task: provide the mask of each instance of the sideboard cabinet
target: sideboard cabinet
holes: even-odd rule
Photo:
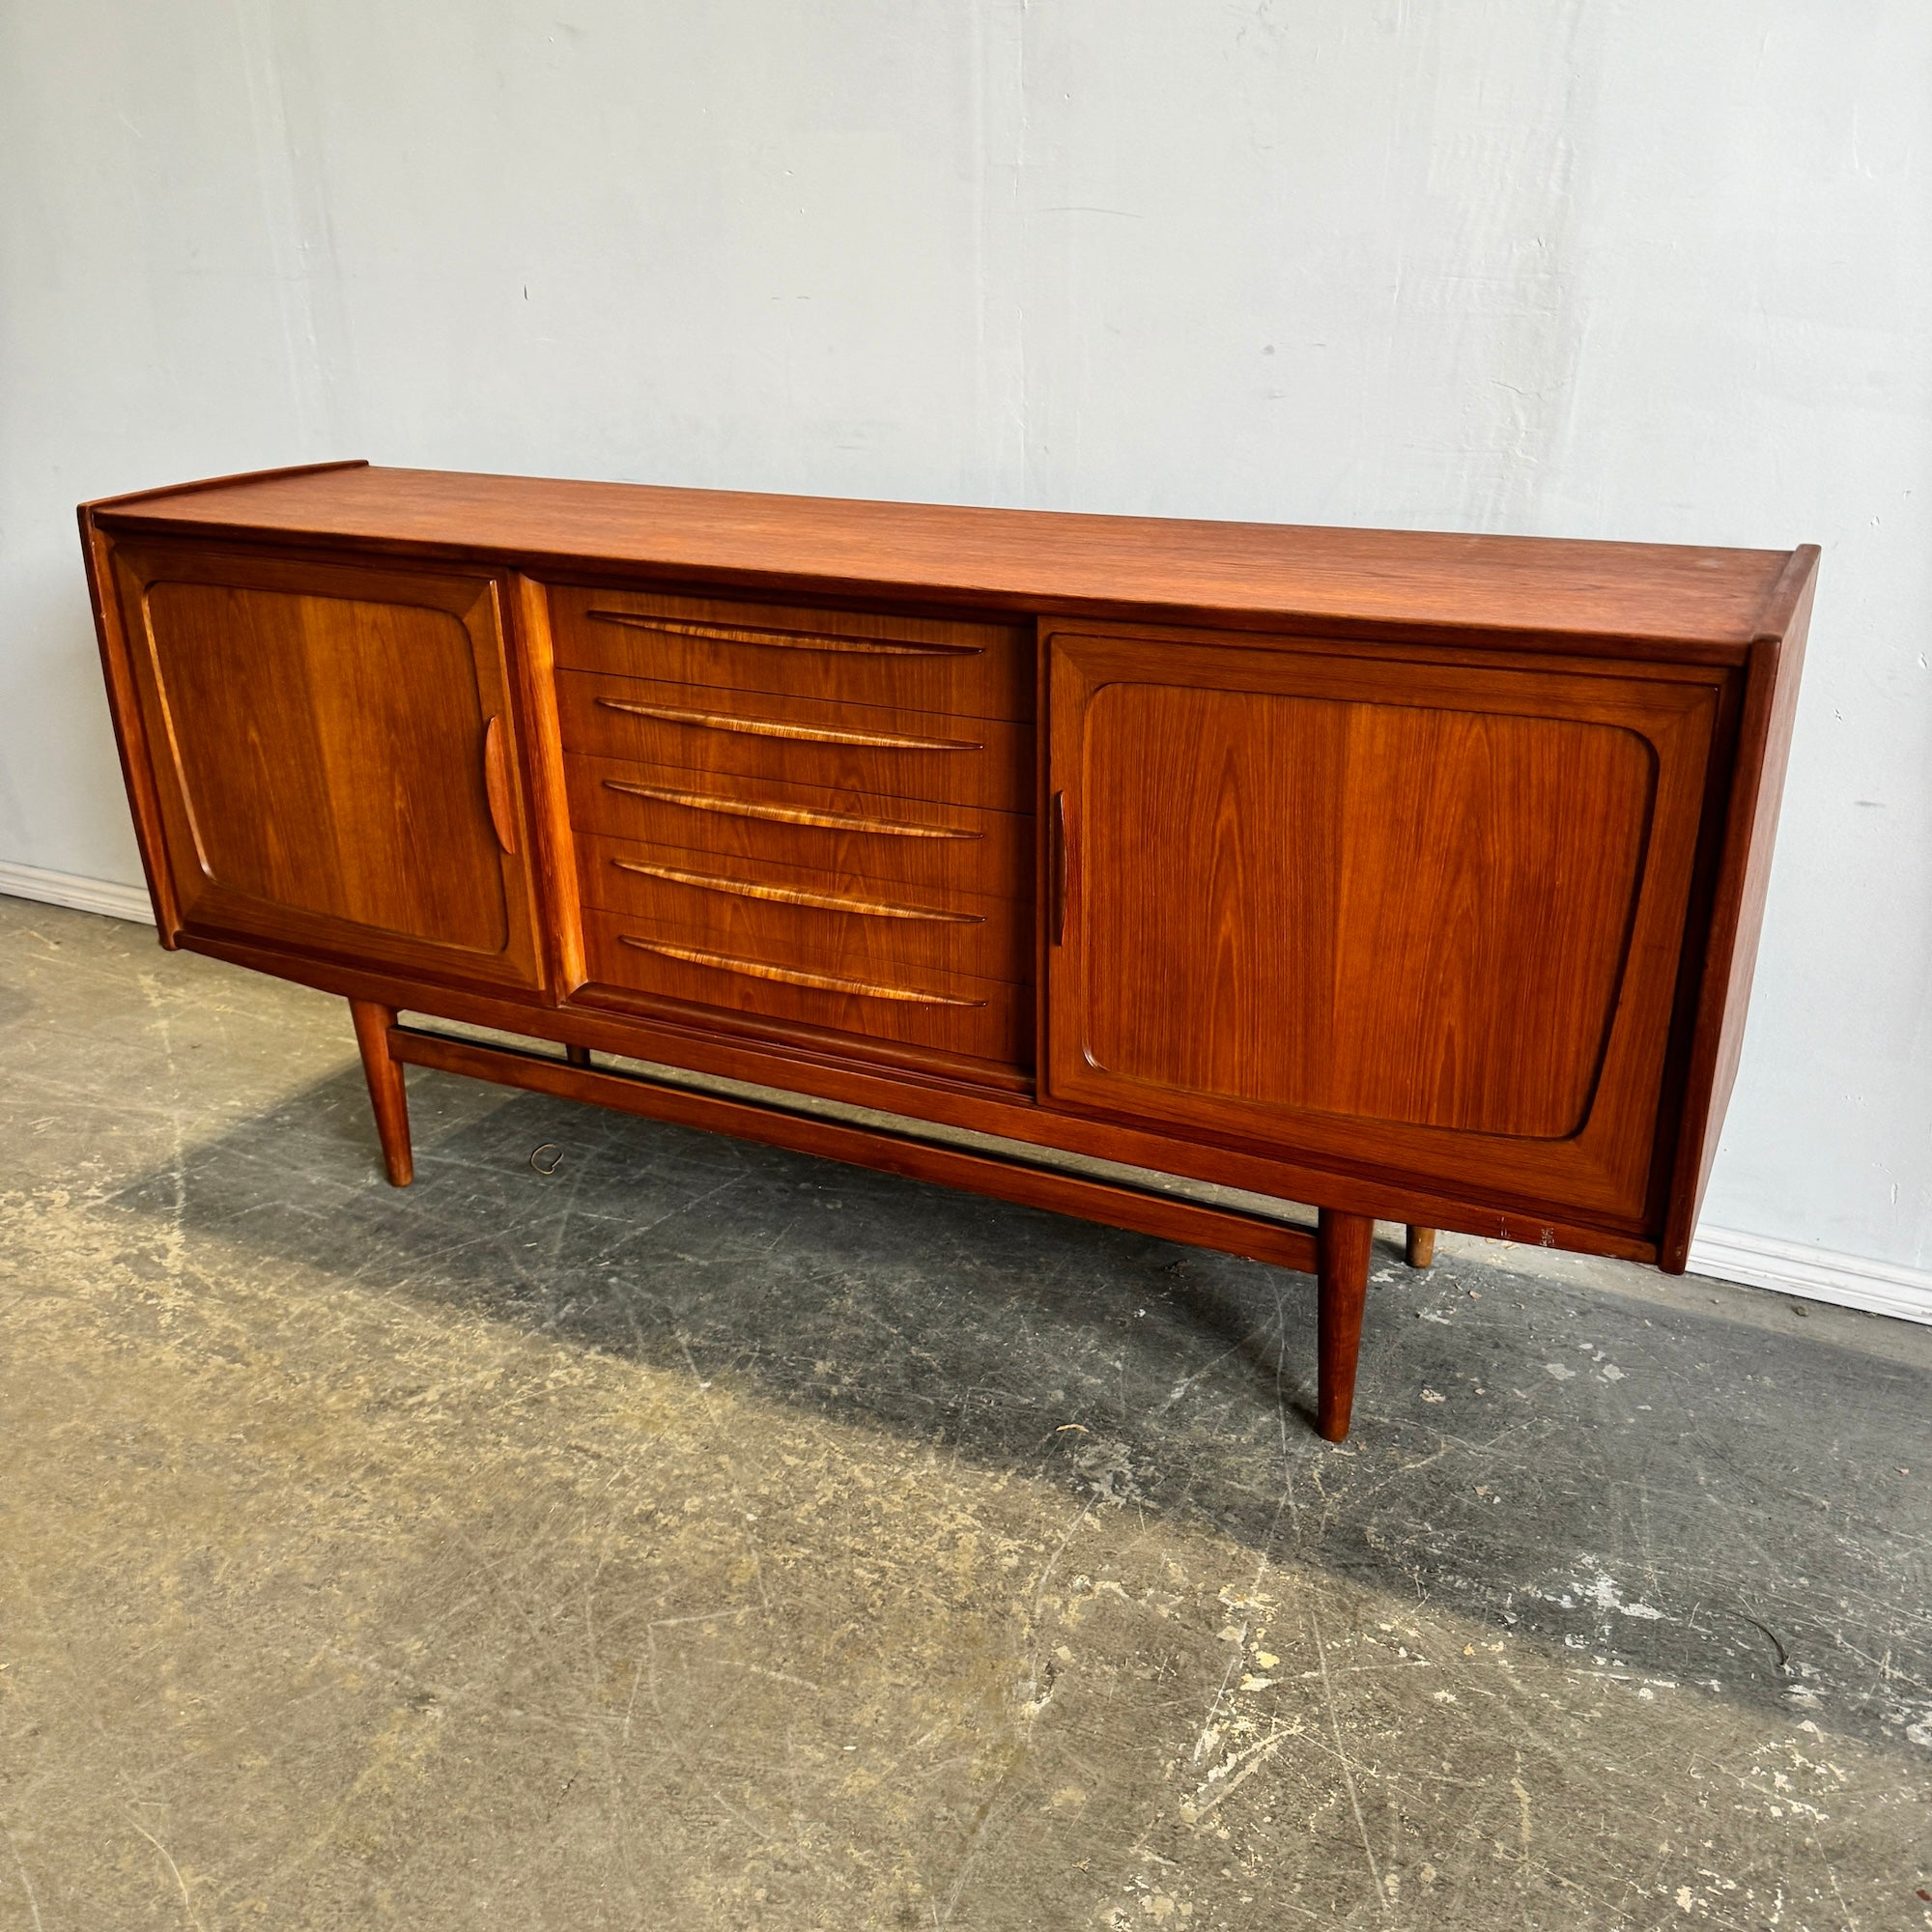
[[[344,464],[215,480],[82,506],[82,530],[112,711],[160,939],[348,997],[392,1181],[412,1175],[403,1065],[440,1067],[932,1179],[1316,1273],[1321,1431],[1347,1433],[1374,1218],[1405,1222],[1419,1264],[1441,1227],[1683,1267],[1739,1047],[1817,554],[1047,515],[459,475]],[[1173,1187],[1164,1175],[1316,1208],[1317,1223]],[[423,1026],[427,1017],[521,1037],[523,1047]]]

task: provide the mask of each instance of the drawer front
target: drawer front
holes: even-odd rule
[[[1015,900],[926,890],[895,892],[863,881],[855,890],[835,888],[815,869],[699,854],[628,840],[587,838],[578,841],[582,903],[609,912],[634,914],[705,936],[701,944],[725,953],[747,953],[785,965],[867,981],[914,967],[1018,982],[1030,980],[1030,917]]]
[[[751,951],[734,952],[717,944],[710,933],[671,925],[660,920],[585,908],[584,940],[590,979],[599,987],[624,989],[780,1020],[798,1021],[848,1034],[915,1045],[1009,1065],[1025,1061],[1032,1024],[1031,989],[1005,981],[908,967],[868,977],[831,970],[822,958],[804,970]]]
[[[688,770],[573,755],[565,758],[571,821],[580,834],[639,840],[712,860],[761,862],[812,872],[829,890],[864,890],[867,886],[990,895],[1031,903],[1034,867],[1034,820],[1031,814],[956,806],[936,806],[883,795],[741,777],[695,776]]]
[[[1034,648],[1030,629],[557,584],[548,591],[555,661],[560,668],[721,689],[795,696],[959,716],[1023,721],[1033,718],[1035,700]]]
[[[882,793],[900,798],[1014,810],[1031,796],[1034,731],[1030,724],[774,696],[578,671],[560,671],[556,678],[563,747],[568,752],[712,774],[797,781],[839,790]]]

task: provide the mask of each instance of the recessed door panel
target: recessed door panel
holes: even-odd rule
[[[1083,1049],[1092,1065],[1128,1079],[1369,1120],[1556,1139],[1581,1125],[1614,1008],[1647,827],[1655,760],[1645,740],[1615,725],[1118,682],[1096,693],[1090,716],[1081,873],[1087,903],[1137,909],[1112,942],[1116,970],[1092,974]]]
[[[171,869],[187,928],[367,956],[498,981],[539,982],[502,642],[491,582],[158,548],[117,554],[117,579],[137,649],[137,676],[156,745]]]
[[[1051,1098],[1382,1165],[1446,1183],[1479,1168],[1533,1196],[1601,1214],[1641,1211],[1716,694],[1710,682],[1378,662],[1372,657],[1063,636],[1053,641],[1051,775],[1065,847],[1059,943],[1048,948],[1047,1083]]]

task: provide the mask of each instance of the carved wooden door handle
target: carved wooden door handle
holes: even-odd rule
[[[512,855],[516,854],[515,822],[508,773],[503,750],[500,715],[493,714],[486,724],[483,755],[486,791],[491,820],[496,837],[503,852]]]
[[[1050,942],[1056,946],[1063,944],[1067,900],[1069,858],[1064,792],[1055,792],[1051,799],[1050,896]]]

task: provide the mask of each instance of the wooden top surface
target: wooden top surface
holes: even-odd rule
[[[1476,630],[1686,644],[1732,656],[1759,636],[1781,634],[1817,553],[1730,549],[1119,517],[834,499],[352,466],[230,479],[114,499],[94,507],[109,528],[264,538],[583,569],[604,561],[659,576],[796,591],[904,593],[934,603],[1054,613],[1081,611],[1218,619],[1247,626],[1273,616],[1420,633]]]

